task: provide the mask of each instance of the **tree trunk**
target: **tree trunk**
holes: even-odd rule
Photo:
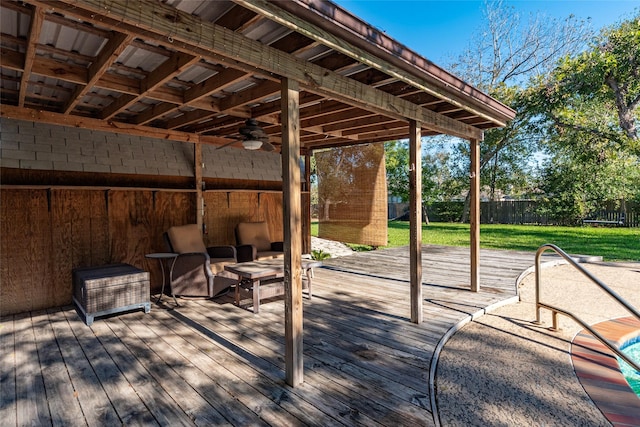
[[[462,216],[460,222],[463,223],[468,223],[469,221],[470,205],[470,197],[471,193],[469,190],[466,195],[464,203]]]
[[[626,91],[619,85],[617,80],[613,76],[608,76],[605,80],[607,84],[613,92],[620,125],[629,139],[634,140],[638,140],[637,130],[635,124],[635,119],[634,110],[637,103],[637,98],[629,105],[626,104],[625,99]]]

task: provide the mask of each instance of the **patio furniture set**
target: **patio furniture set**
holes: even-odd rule
[[[206,247],[198,226],[194,224],[171,227],[163,236],[169,252],[146,254],[147,259],[158,259],[162,277],[162,287],[157,303],[161,301],[167,287],[177,307],[176,295],[213,298],[225,295],[234,287],[234,303],[239,306],[243,298],[250,297],[253,304],[253,313],[259,313],[260,301],[285,294],[284,277],[283,242],[271,242],[266,222],[241,222],[236,229],[237,246],[226,245]],[[128,264],[106,265],[73,269],[74,302],[80,315],[87,325],[91,325],[96,317],[142,308],[148,313],[150,309],[150,288],[149,273]],[[302,283],[310,300],[312,295],[313,268],[321,266],[320,262],[309,259],[302,259]]]

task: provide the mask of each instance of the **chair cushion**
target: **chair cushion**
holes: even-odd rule
[[[271,242],[268,229],[268,226],[266,222],[244,222],[237,225],[237,232],[238,244],[241,245],[249,244],[255,246],[258,252],[269,251],[271,250]]]
[[[187,225],[171,227],[167,232],[170,241],[174,251],[175,252],[180,254],[194,252],[207,252],[200,230],[197,224],[189,224]]]

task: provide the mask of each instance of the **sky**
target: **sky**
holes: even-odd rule
[[[337,4],[438,65],[446,66],[465,50],[474,34],[478,34],[484,21],[483,14],[484,1],[479,0],[332,0]],[[591,26],[596,29],[611,25],[631,16],[634,10],[640,10],[640,0],[588,0],[512,0],[504,2],[508,6],[513,6],[517,12],[523,16],[538,14],[552,18],[564,19],[572,14],[581,19],[591,18]]]

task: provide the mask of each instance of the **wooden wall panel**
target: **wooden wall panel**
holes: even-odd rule
[[[204,236],[206,245],[235,245],[235,228],[239,222],[260,221],[268,221],[269,229],[272,240],[283,240],[282,193],[250,191],[229,192],[208,192],[204,193],[205,203],[205,222],[208,233]]]
[[[77,218],[78,211],[87,210],[91,207],[86,200],[85,194],[78,194],[71,191],[60,190],[51,192],[51,209],[52,227],[51,231],[53,248],[52,257],[53,261],[51,270],[52,284],[55,294],[55,305],[63,305],[72,301],[72,268],[89,265],[90,259],[86,261],[84,265],[75,265],[81,257],[73,255],[83,253],[84,241],[78,236],[74,236],[74,229],[82,235],[84,230]],[[74,227],[74,221],[79,224]]]
[[[195,223],[196,221],[195,193],[177,192],[163,192],[152,193],[153,207],[150,241],[150,249],[144,253],[161,252],[167,252],[168,250],[163,237],[163,233],[173,226]],[[144,263],[143,268],[150,273],[151,288],[152,293],[159,292],[161,288],[162,280],[160,265],[157,260],[149,259],[144,258]]]
[[[166,252],[167,250],[162,234],[171,227],[181,225],[196,223],[196,218],[195,193],[175,192],[156,192],[153,197],[154,211],[154,227],[155,231],[152,237],[152,247],[155,252]]]
[[[29,191],[13,190],[1,190],[2,205],[2,277],[0,277],[0,313],[5,314],[47,308],[51,303],[52,291],[50,271],[52,260],[51,224],[49,214],[49,204],[46,190]]]
[[[235,227],[239,222],[250,221],[258,221],[263,219],[259,217],[257,208],[258,204],[258,192],[244,192],[206,192],[204,196],[205,198],[205,222],[207,225],[208,234],[204,236],[206,245],[235,245]]]
[[[234,227],[229,220],[230,204],[230,197],[228,192],[205,192],[203,195],[205,203],[205,210],[204,223],[206,227],[207,234],[204,235],[205,244],[208,246],[215,245],[235,245]]]
[[[109,264],[109,253],[108,224],[105,195],[105,191],[87,190],[66,190],[51,190],[51,210],[53,253],[52,273],[53,302],[56,306],[68,304],[72,301],[72,272],[73,268]]]
[[[143,255],[154,251],[152,240],[156,233],[153,227],[154,219],[153,196],[151,191],[119,191],[109,191],[108,207],[110,247],[111,252],[110,257],[112,263],[127,263],[140,268],[146,265],[146,259]]]
[[[258,207],[260,219],[268,222],[269,226],[269,233],[272,241],[283,241],[284,237],[283,228],[283,198],[282,193],[261,193]]]
[[[50,215],[50,206],[49,195],[46,190],[45,191],[30,192],[30,204],[31,208],[29,218],[29,234],[25,237],[31,241],[31,245],[30,258],[28,263],[34,276],[32,282],[32,310],[42,309],[50,306],[54,298],[54,292],[51,273],[52,265],[52,256],[53,250],[51,238],[51,231],[52,227]]]
[[[90,265],[104,265],[110,263],[110,247],[108,209],[108,191],[89,191],[90,212],[84,213],[89,216],[90,220],[91,257]]]

